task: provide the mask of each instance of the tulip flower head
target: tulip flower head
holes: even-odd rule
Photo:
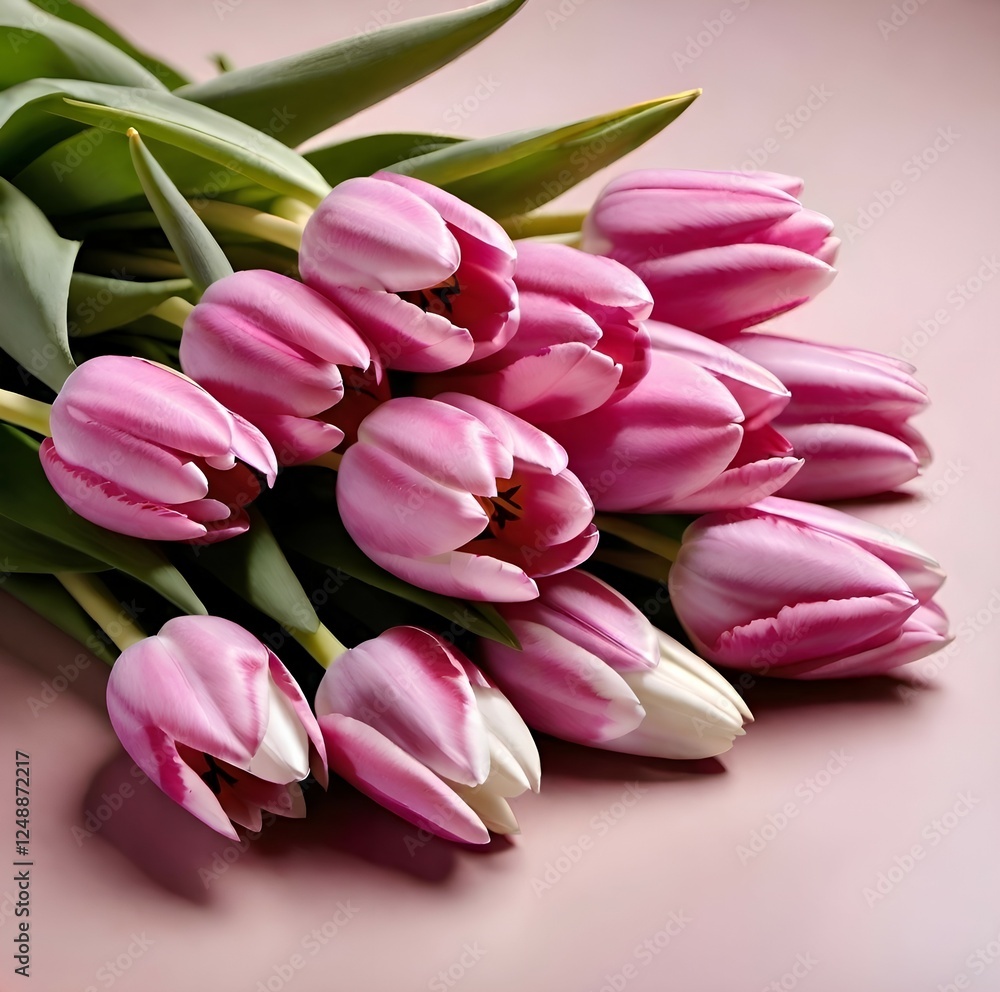
[[[517,243],[518,259],[515,279],[521,315],[516,333],[504,347],[492,355],[448,373],[429,377],[418,385],[423,395],[431,396],[445,388],[477,396],[537,424],[579,416],[627,394],[649,370],[649,342],[642,323],[652,308],[652,299],[639,278],[622,264],[563,245],[525,241]]]
[[[233,823],[257,832],[262,826],[261,810],[294,818],[306,815],[299,782],[312,773],[324,787],[328,776],[320,730],[298,685],[274,653],[239,625],[213,616],[185,616],[169,620],[158,633],[126,648],[112,667],[107,690],[108,711],[117,736],[138,766],[172,799],[221,834],[238,839]]]
[[[517,294],[513,280],[516,253],[510,238],[494,220],[450,194],[421,180],[381,171],[373,176],[349,179],[333,189],[305,225],[298,264],[305,283],[324,294],[347,314],[374,348],[376,358],[383,367],[435,373],[496,352],[510,339],[517,326]]]
[[[678,759],[710,757],[729,750],[751,715],[734,689],[712,667],[654,626],[631,603],[604,582],[578,569],[539,582],[540,596],[531,602],[500,606],[501,613],[521,642],[521,652],[491,641],[481,642],[483,664],[531,727],[560,738],[585,745],[627,753]]]
[[[533,578],[567,570],[590,556],[599,537],[593,523],[593,504],[577,478],[567,470],[566,452],[544,433],[524,421],[484,401],[458,394],[443,394],[434,400],[399,396],[381,405],[360,424],[357,442],[345,452],[337,477],[337,502],[344,523],[352,538],[371,559],[397,576],[429,590],[472,599],[499,602],[534,598],[538,591]]]
[[[183,369],[222,402],[258,427],[274,448],[281,465],[301,464],[337,447],[343,439],[335,408],[345,396],[345,378],[360,377],[371,363],[369,348],[343,313],[323,295],[286,276],[263,270],[244,270],[225,277],[210,285],[186,320],[180,347],[180,359]]]
[[[809,679],[878,674],[919,659],[948,643],[947,619],[932,598],[944,578],[937,564],[923,552],[888,532],[832,509],[774,497],[742,510],[704,515],[686,529],[678,556],[669,573],[670,602],[698,651],[710,660],[725,666],[777,676]]]
[[[272,448],[258,430],[184,375],[145,359],[107,355],[88,360],[71,373],[51,407],[51,437],[43,441],[39,455],[51,485],[74,511],[109,530],[153,540],[220,540],[244,533],[250,525],[245,506],[260,494],[260,485],[247,465],[264,474],[272,485],[278,469]]]
[[[655,300],[652,317],[714,337],[730,334],[801,305],[828,285],[835,274],[832,264],[839,242],[831,236],[832,222],[823,215],[804,209],[790,190],[802,189],[798,180],[773,174],[684,170],[644,170],[619,176],[603,190],[583,225],[583,249],[613,258],[632,268],[648,286]]]
[[[448,839],[470,843],[487,843],[490,831],[505,834],[518,832],[517,822],[506,799],[539,787],[540,773],[538,753],[527,727],[501,692],[465,656],[434,635],[415,627],[396,627],[343,653],[329,668],[317,691],[315,705],[331,768],[377,802],[421,828]]]
[[[893,489],[915,477],[930,460],[930,451],[924,438],[908,421],[927,407],[927,389],[913,377],[914,368],[907,363],[873,351],[818,343],[765,333],[747,332],[725,341],[731,348],[774,373],[791,391],[791,400],[774,422],[806,464],[781,490],[782,496],[812,500],[835,500],[870,496]]]

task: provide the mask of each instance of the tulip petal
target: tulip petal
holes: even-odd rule
[[[400,747],[360,720],[329,712],[318,720],[326,743],[329,767],[374,800],[420,828],[451,840],[468,843],[488,843],[489,835],[483,823],[452,789]]]

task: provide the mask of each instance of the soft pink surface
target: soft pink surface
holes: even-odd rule
[[[481,134],[566,120],[676,90],[703,85],[707,93],[678,123],[630,159],[629,166],[741,167],[758,148],[760,166],[806,176],[806,205],[834,216],[844,240],[838,281],[814,303],[775,322],[776,329],[883,349],[915,359],[936,403],[920,423],[939,456],[908,498],[858,508],[935,550],[952,576],[942,594],[959,634],[954,646],[896,678],[850,684],[764,685],[746,694],[758,720],[723,760],[689,765],[634,759],[545,742],[543,791],[514,801],[524,835],[478,852],[431,840],[344,788],[311,797],[307,821],[273,825],[243,850],[205,828],[133,775],[103,711],[103,666],[79,667],[79,647],[6,597],[0,599],[3,693],[0,728],[8,758],[8,837],[13,848],[13,751],[32,756],[33,981],[12,974],[14,882],[0,883],[1,989],[225,992],[290,987],[297,992],[405,992],[410,989],[729,992],[796,987],[811,992],[1000,988],[1000,768],[997,726],[998,542],[995,487],[996,369],[998,162],[996,45],[1000,6],[980,0],[891,3],[804,4],[795,0],[629,0],[532,0],[507,29],[456,65],[345,126],[343,134],[380,129],[422,129]],[[365,29],[375,17],[399,19],[447,8],[445,0],[136,3],[106,0],[94,5],[123,31],[202,77],[211,71],[205,54],[223,50],[239,65]],[[30,707],[63,665],[78,673],[75,683],[35,715]],[[85,834],[87,814],[132,790],[99,832]],[[674,53],[695,54],[705,20],[723,29],[691,64],[678,65]],[[600,185],[595,179],[563,201],[583,206]],[[912,161],[938,141],[937,162],[921,172]],[[885,896],[865,899],[882,874],[896,880]],[[861,210],[878,216],[868,230],[851,235]],[[896,202],[883,210],[876,199],[896,181]],[[748,854],[755,832],[773,839]],[[801,106],[799,127],[781,123]]]

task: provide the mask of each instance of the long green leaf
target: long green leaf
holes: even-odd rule
[[[99,276],[74,271],[70,281],[68,301],[68,329],[70,338],[84,337],[126,325],[144,315],[164,301],[174,296],[187,297],[192,287],[189,279],[166,280],[147,282]]]
[[[153,89],[164,89],[162,82],[146,68],[115,46],[92,32],[44,11],[28,0],[0,0],[0,89],[37,77],[72,78]]]
[[[233,274],[233,269],[223,251],[199,216],[173,183],[143,143],[139,133],[131,128],[128,133],[133,163],[147,198],[180,264],[196,290],[202,292],[215,281]]]
[[[330,188],[311,164],[266,133],[169,93],[73,80],[33,80],[0,92],[0,174],[16,176],[15,184],[52,215],[78,213],[142,199],[143,190],[132,166],[127,144],[108,132],[126,133],[131,126],[140,131],[159,163],[186,196],[210,197],[251,183],[316,205]],[[81,134],[77,133],[84,125],[96,126]]]
[[[296,521],[283,520],[281,535],[289,548],[317,562],[337,569],[358,580],[430,610],[474,634],[514,647],[520,646],[515,635],[495,610],[435,593],[413,586],[376,565],[357,547],[334,512],[324,512],[321,517],[306,519],[301,514]]]
[[[304,157],[314,165],[331,186],[350,178],[358,176],[366,176],[400,162],[436,151],[465,140],[457,137],[424,133],[383,133],[362,136],[304,153]]]
[[[595,129],[591,132],[503,166],[446,185],[445,189],[496,218],[506,218],[527,213],[550,202],[577,184],[643,144],[674,120],[693,102],[693,98],[653,106]]]
[[[63,20],[86,29],[107,41],[144,67],[171,91],[185,84],[189,81],[174,69],[157,59],[138,49],[106,23],[85,8],[69,0],[58,0],[57,8],[52,10],[52,0],[31,0],[36,7],[41,7]]]
[[[198,563],[254,607],[286,627],[313,632],[319,629],[319,620],[309,598],[292,570],[266,522],[258,512],[251,510],[251,525],[249,531],[237,538],[198,549]]]
[[[107,564],[0,515],[0,582],[7,573],[24,573],[89,572],[107,570]]]
[[[178,94],[263,129],[277,112],[283,119],[283,126],[273,134],[291,147],[393,94],[443,66],[487,37],[505,22],[524,4],[525,0],[490,0],[467,8],[408,21],[302,53],[259,65],[230,71],[211,80],[181,88]]]
[[[0,334],[0,347],[35,376],[57,391],[75,366],[69,347],[65,304],[71,275],[79,244],[61,239],[35,204],[5,180],[0,179]]]
[[[114,663],[118,652],[113,645],[109,645],[108,639],[73,598],[55,578],[45,575],[16,575],[8,575],[0,585],[0,589],[7,592],[76,640],[98,658],[110,665]]]
[[[551,129],[518,132],[456,144],[397,163],[387,168],[437,184],[495,217],[504,218],[536,209],[654,136],[677,117],[698,97],[700,91],[689,91]]]
[[[112,532],[91,523],[70,510],[49,484],[40,463],[37,443],[21,431],[0,423],[0,462],[4,467],[4,483],[0,488],[0,514],[20,524],[129,574],[151,587],[188,614],[203,614],[208,612],[182,575],[153,544]]]

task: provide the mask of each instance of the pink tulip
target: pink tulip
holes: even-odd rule
[[[616,262],[559,244],[519,241],[516,278],[521,318],[515,336],[495,354],[451,372],[431,377],[419,386],[424,395],[432,396],[446,388],[480,397],[535,423],[569,418],[585,414],[630,391],[649,369],[649,343],[641,324],[653,305],[647,289],[630,270]]]
[[[545,425],[555,439],[568,450],[570,469],[579,476],[599,510],[630,513],[699,512],[745,505],[773,493],[787,482],[801,465],[784,438],[766,423],[768,417],[787,400],[787,392],[773,376],[708,341],[701,351],[695,348],[668,350],[668,330],[676,342],[684,332],[650,323],[654,343],[649,374],[626,397],[579,418]]]
[[[408,176],[382,171],[373,176],[349,179],[335,187],[305,225],[298,266],[306,283],[324,294],[346,313],[373,347],[381,366],[418,372],[436,372],[493,354],[509,340],[517,325],[517,294],[513,280],[516,252],[510,239],[497,222],[447,192]]]
[[[481,400],[450,392],[432,400],[415,397],[396,397],[378,407],[358,428],[358,442],[345,452],[337,477],[337,501],[345,526],[356,543],[378,564],[407,581],[438,593],[498,602],[530,599],[538,595],[534,578],[567,570],[590,556],[599,536],[592,522],[593,505],[577,478],[566,469],[566,453],[550,437],[517,417]]]
[[[344,438],[333,409],[344,396],[344,374],[366,370],[371,363],[369,349],[345,315],[323,295],[288,277],[266,270],[249,270],[236,272],[210,285],[185,322],[179,353],[183,369],[223,403],[255,425],[269,440],[283,466],[300,464],[335,448]]]
[[[317,691],[315,705],[332,769],[376,801],[421,828],[448,839],[470,843],[487,843],[490,830],[501,834],[518,833],[517,822],[506,800],[529,789],[538,790],[540,778],[539,755],[527,727],[501,692],[466,657],[434,635],[415,627],[397,627],[344,653],[330,666]]]
[[[800,188],[798,180],[769,174],[683,170],[646,170],[626,174],[612,181],[602,192],[586,220],[583,231],[583,249],[614,258],[632,268],[649,287],[655,300],[652,317],[715,337],[730,334],[801,305],[828,285],[836,272],[831,267],[838,241],[830,236],[832,221],[803,207],[789,190]]]
[[[299,782],[312,773],[325,788],[327,771],[319,727],[298,685],[277,657],[246,630],[225,619],[211,616],[184,616],[167,621],[156,636],[146,638],[125,649],[112,668],[107,689],[108,710],[115,732],[135,762],[169,797],[218,832],[238,840],[233,822],[256,832],[262,827],[261,810],[295,818],[306,815]]]
[[[914,478],[931,457],[925,438],[909,424],[909,419],[927,407],[927,390],[912,376],[913,366],[873,351],[830,345],[761,333],[749,333],[736,336],[726,342],[730,347],[776,374],[792,392],[792,399],[775,423],[806,465],[782,490],[783,495],[799,499],[832,500],[868,496],[890,490]]]
[[[942,579],[938,565],[924,553],[838,511],[774,498],[736,512],[710,514],[695,521],[684,533],[681,550],[669,574],[670,601],[698,651],[710,660],[729,667],[790,678],[835,678],[882,673],[930,654],[947,643],[947,619],[931,597]]]
[[[43,468],[54,489],[71,508],[90,521],[117,532],[154,540],[222,540],[245,532],[250,524],[244,506],[258,496],[261,488],[254,475],[238,459],[263,473],[273,485],[277,468],[273,450],[256,428],[223,406],[192,380],[166,367],[143,359],[108,355],[86,361],[69,376],[51,408],[51,435],[39,449]]]
[[[679,759],[709,757],[731,749],[735,737],[743,734],[743,721],[753,719],[737,693],[713,668],[655,627],[634,606],[608,585],[583,571],[575,570],[539,582],[539,599],[499,608],[522,644],[521,652],[487,640],[480,644],[485,666],[528,723],[540,731],[577,743],[627,753]]]

